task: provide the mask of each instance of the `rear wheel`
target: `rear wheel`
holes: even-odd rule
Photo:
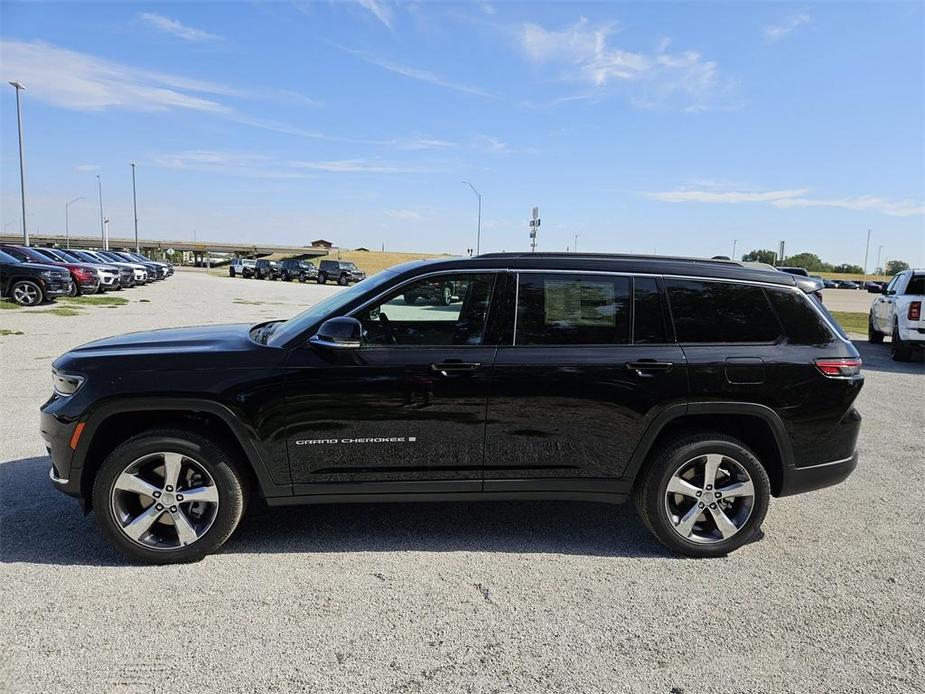
[[[236,274],[235,268],[233,267],[232,266],[229,270],[229,273],[230,277],[234,278]]]
[[[99,525],[109,540],[131,558],[145,563],[164,564],[196,561],[220,547],[237,527],[245,506],[244,479],[235,467],[234,456],[214,441],[191,431],[164,429],[139,434],[121,444],[105,458],[94,481],[93,501]]]
[[[10,290],[10,295],[14,302],[23,306],[35,306],[42,302],[44,296],[41,287],[36,283],[30,280],[22,280],[13,284]]]
[[[912,347],[902,340],[899,332],[898,321],[894,321],[890,353],[893,360],[902,362],[909,361],[912,355]]]
[[[679,553],[702,558],[722,556],[749,542],[759,529],[767,510],[770,497],[770,485],[767,473],[752,451],[740,441],[721,433],[706,433],[677,439],[661,449],[641,475],[634,490],[634,501],[640,517],[653,534],[667,547]]]
[[[872,315],[869,316],[868,337],[868,342],[875,344],[881,344],[884,339],[884,334],[875,328]]]

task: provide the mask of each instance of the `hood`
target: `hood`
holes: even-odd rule
[[[170,354],[180,359],[189,355],[252,349],[255,343],[249,338],[250,324],[232,324],[228,325],[211,325],[182,328],[174,328],[137,332],[98,340],[79,346],[64,355],[78,358],[123,355],[141,355]]]
[[[40,271],[49,271],[53,272],[54,276],[69,276],[68,271],[60,266],[52,263],[52,261],[48,261],[48,263],[22,262],[17,264],[17,267],[20,267],[32,269]]]

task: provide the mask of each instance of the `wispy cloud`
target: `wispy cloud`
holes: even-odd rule
[[[744,191],[686,190],[655,192],[647,193],[648,197],[665,202],[678,203],[692,202],[729,204],[750,203],[762,203],[771,204],[779,208],[798,208],[821,207],[837,208],[860,211],[874,211],[893,216],[909,216],[925,214],[925,204],[908,199],[895,200],[874,196],[867,196],[828,198],[817,198],[807,197],[811,189],[801,188],[771,191]]]
[[[278,162],[267,156],[258,154],[205,150],[188,150],[182,152],[161,154],[153,157],[152,162],[155,166],[172,169],[256,178],[287,179],[315,178],[315,174],[291,170],[285,162]]]
[[[82,164],[74,167],[75,171],[84,173],[87,172],[95,172],[101,170],[101,166],[94,164]]]
[[[384,25],[391,30],[393,29],[393,13],[391,7],[381,0],[355,0],[359,5],[370,12]]]
[[[811,23],[812,19],[810,15],[805,11],[801,11],[785,18],[784,20],[777,24],[765,26],[763,30],[766,38],[770,41],[776,41],[786,36],[801,26]]]
[[[518,35],[521,48],[528,60],[538,65],[551,66],[559,79],[586,84],[600,91],[615,84],[633,86],[629,93],[631,103],[641,107],[651,108],[679,106],[687,111],[697,111],[720,106],[719,97],[727,96],[734,84],[720,76],[717,63],[706,59],[698,52],[692,50],[669,54],[670,39],[661,39],[656,52],[647,54],[625,50],[610,44],[616,25],[612,23],[593,25],[584,18],[565,30],[550,30],[533,23],[524,24]]]
[[[368,63],[405,77],[460,92],[494,99],[494,95],[480,88],[448,80],[432,71],[410,67],[382,59],[370,56],[358,50],[341,47],[345,51],[358,57]]]
[[[475,148],[492,153],[501,154],[506,154],[512,151],[508,144],[493,136],[483,134],[479,134],[473,137],[473,144]]]
[[[358,159],[348,159],[344,160],[320,161],[307,161],[291,162],[290,167],[322,171],[334,173],[378,173],[382,174],[415,173],[422,173],[432,171],[427,167],[391,162],[383,162],[378,160]]]
[[[139,15],[140,20],[157,29],[163,32],[184,40],[191,42],[211,42],[221,40],[221,37],[203,30],[195,28],[185,25],[179,21],[155,13],[145,12]]]

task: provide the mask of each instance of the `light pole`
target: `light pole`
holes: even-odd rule
[[[732,254],[731,258],[734,262],[736,259],[736,253],[737,239],[734,239],[733,243]]]
[[[69,250],[70,247],[69,242],[69,219],[68,210],[69,206],[77,202],[78,201],[86,199],[82,197],[77,197],[72,200],[66,203],[65,207],[66,209],[66,246]]]
[[[24,183],[24,150],[20,98],[20,91],[26,88],[20,82],[10,81],[9,84],[15,88],[16,92],[17,119],[18,125],[20,174],[21,190],[22,224],[23,242],[27,247],[29,244],[29,239],[26,220],[26,209]]]
[[[96,176],[98,180],[99,202],[100,221],[101,229],[101,235],[104,245],[104,250],[108,250],[108,246],[104,226],[103,207],[101,185],[101,177],[98,173]]]
[[[881,262],[881,256],[884,246],[880,245],[878,249],[878,251],[876,267],[881,269],[881,274],[883,274],[881,265],[880,260]]]
[[[140,254],[138,235],[137,199],[136,197],[135,174],[135,163],[130,163],[132,170],[133,198],[134,223],[135,245],[135,252]]]
[[[109,236],[108,232],[110,221],[109,219],[104,219],[104,250],[109,251]]]
[[[477,234],[476,255],[479,255],[480,251],[480,229],[481,207],[481,201],[482,197],[480,193],[470,182],[466,181],[461,181],[469,186],[478,198],[478,207],[477,230]]]
[[[580,235],[579,234],[575,234],[574,239],[574,245],[573,250],[576,254],[577,253],[578,245],[578,239]]]
[[[867,236],[865,251],[865,255],[863,273],[866,277],[867,271],[868,258],[869,250],[869,246],[871,231],[872,230],[868,229]]]

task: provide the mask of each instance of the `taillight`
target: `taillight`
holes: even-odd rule
[[[909,321],[919,321],[921,317],[921,301],[914,301],[910,303],[907,316]]]
[[[861,358],[821,358],[814,361],[818,370],[825,376],[834,378],[843,377],[850,377],[859,375],[861,370],[862,362]]]

